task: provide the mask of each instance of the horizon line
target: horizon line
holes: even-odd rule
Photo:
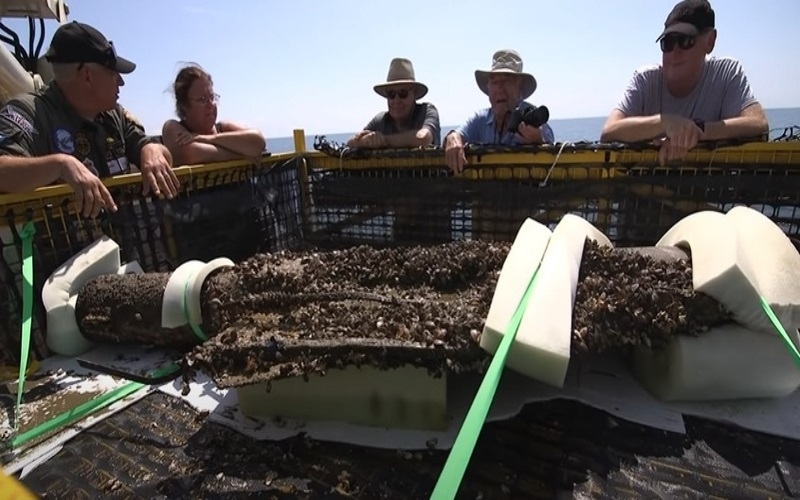
[[[605,119],[608,116],[585,116],[583,117],[561,118],[554,118],[548,121],[548,123],[557,121],[576,120]],[[312,134],[308,133],[308,129],[303,128],[293,129],[294,130],[303,130],[305,136],[328,135],[355,134],[355,131],[331,132],[327,132],[323,134],[316,133]],[[800,106],[790,106],[788,107],[776,107],[764,108],[764,111],[777,110],[788,110],[795,109],[800,110]],[[293,135],[285,135],[283,136],[277,136],[267,137],[267,139],[289,139],[293,138]],[[440,127],[443,131],[445,129],[458,128],[460,125]],[[799,122],[796,126],[800,126]]]

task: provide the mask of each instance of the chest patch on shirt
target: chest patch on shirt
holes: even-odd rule
[[[91,143],[89,139],[85,133],[81,132],[75,134],[75,144],[77,152],[82,156],[85,157],[89,155],[91,151]]]
[[[117,175],[129,172],[130,166],[125,153],[125,144],[123,140],[114,140],[113,138],[109,137],[106,142],[106,158],[108,171],[112,175]]]
[[[53,138],[56,149],[60,152],[67,154],[73,154],[75,151],[75,142],[71,133],[64,129],[58,129],[54,131],[54,138]]]

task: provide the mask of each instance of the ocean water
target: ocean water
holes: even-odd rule
[[[556,142],[598,141],[605,117],[589,117],[587,118],[565,119],[554,119],[549,122],[554,131]],[[781,135],[786,127],[800,126],[800,108],[777,108],[765,110],[769,121],[771,132],[771,138]],[[293,138],[289,135],[288,137],[267,138],[268,150],[275,153],[294,151]],[[342,143],[354,135],[355,131],[347,132],[319,133],[325,136],[331,141]],[[314,135],[305,136],[307,150],[313,151]],[[442,126],[443,135],[450,130],[456,128],[460,125]]]

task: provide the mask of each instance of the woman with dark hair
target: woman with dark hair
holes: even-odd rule
[[[258,158],[265,151],[266,143],[264,136],[257,129],[250,129],[228,121],[217,121],[219,95],[214,93],[212,77],[198,65],[192,64],[180,69],[172,86],[176,102],[176,110],[179,120],[170,119],[165,122],[162,129],[163,142],[173,155],[175,165],[210,163],[242,158]]]

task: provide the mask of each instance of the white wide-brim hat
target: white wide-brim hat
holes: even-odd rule
[[[498,50],[493,56],[491,69],[487,70],[475,70],[475,77],[477,84],[481,91],[488,95],[488,82],[490,74],[512,74],[519,75],[523,78],[522,91],[522,99],[525,99],[534,93],[537,87],[537,82],[534,76],[529,73],[523,72],[523,62],[519,54],[513,50]]]

